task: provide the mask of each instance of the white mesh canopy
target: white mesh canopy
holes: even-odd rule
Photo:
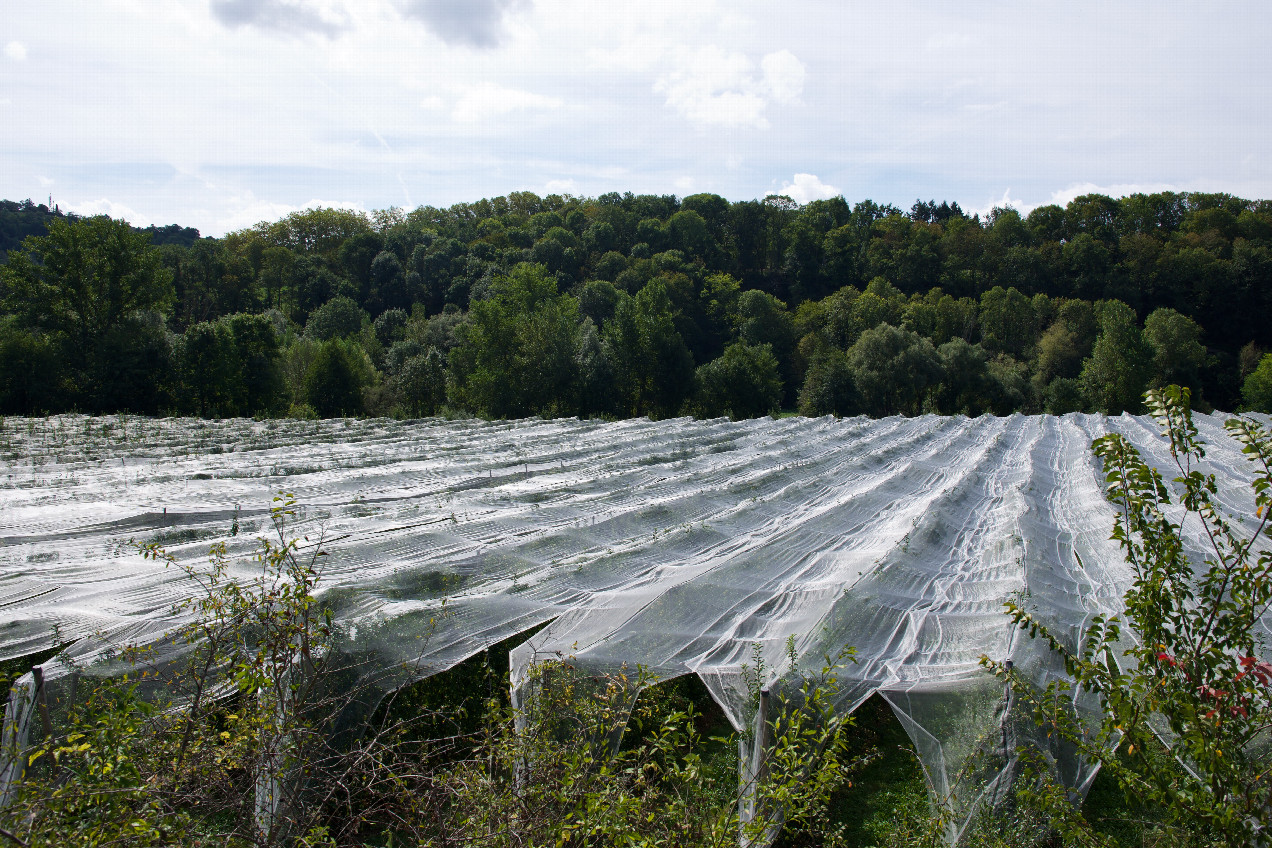
[[[551,621],[511,656],[514,687],[536,657],[563,655],[597,673],[644,665],[660,679],[697,673],[738,730],[751,724],[754,708],[743,672],[758,644],[772,686],[821,667],[823,657],[853,646],[858,660],[840,673],[844,711],[881,692],[911,734],[935,792],[968,800],[995,786],[1007,762],[980,771],[967,765],[985,746],[1009,746],[1003,689],[978,666],[980,656],[1012,660],[1040,685],[1059,670],[1041,646],[1016,633],[1001,604],[1024,597],[1057,632],[1075,636],[1093,614],[1117,611],[1131,575],[1110,535],[1113,517],[1089,443],[1110,430],[1122,433],[1171,478],[1165,444],[1151,418],[1076,415],[717,421],[384,421],[258,422],[66,417],[4,420],[0,441],[0,658],[19,656],[78,638],[74,651],[88,658],[111,633],[154,638],[175,623],[170,606],[190,589],[179,573],[142,559],[128,543],[160,540],[182,561],[202,561],[215,540],[244,561],[267,528],[271,496],[285,489],[304,507],[296,528],[328,549],[323,581],[350,638],[339,649],[373,656],[382,668],[402,667],[397,683],[442,671],[498,641]],[[1253,511],[1246,462],[1218,416],[1195,416],[1224,506],[1239,516]],[[1060,751],[1066,781],[1083,790],[1094,773]]]

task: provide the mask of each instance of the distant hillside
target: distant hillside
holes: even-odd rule
[[[26,236],[46,234],[48,220],[55,218],[78,218],[74,213],[64,213],[55,205],[51,209],[44,204],[36,204],[29,199],[22,201],[0,200],[0,262],[13,249],[18,247]],[[161,227],[133,228],[139,232],[151,234],[151,244],[157,246],[172,244],[188,247],[200,239],[199,230],[174,224]]]

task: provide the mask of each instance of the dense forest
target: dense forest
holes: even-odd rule
[[[1066,205],[969,217],[955,204],[917,201],[910,210],[838,198],[799,205],[782,196],[734,203],[715,195],[571,197],[521,192],[444,209],[306,210],[216,239],[176,226],[140,230],[104,217],[80,218],[29,201],[0,204],[0,414],[67,411],[234,416],[430,415],[453,410],[486,416],[755,416],[790,408],[811,415],[1137,411],[1146,386],[1191,385],[1201,407],[1272,409],[1272,227],[1272,201],[1250,201],[1222,194],[1085,195]]]

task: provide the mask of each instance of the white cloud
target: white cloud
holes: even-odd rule
[[[7,43],[4,49],[5,56],[14,61],[22,61],[27,58],[28,52],[25,45],[15,40]]]
[[[214,226],[209,232],[221,234],[252,227],[261,222],[274,222],[292,213],[305,209],[329,208],[346,209],[366,213],[367,209],[361,203],[345,201],[330,201],[314,199],[300,205],[294,205],[260,200],[249,194],[243,197],[233,198],[227,203],[229,211],[218,218]]]
[[[585,54],[590,64],[600,70],[645,72],[662,60],[666,52],[667,48],[662,39],[650,34],[643,34],[631,37],[619,45],[607,45],[603,47],[589,47]]]
[[[968,215],[978,215],[984,220],[995,208],[1003,209],[1010,208],[1017,210],[1022,216],[1027,216],[1038,204],[1031,205],[1010,197],[1010,187],[1005,190],[1000,198],[990,198],[980,205],[967,206],[962,209]]]
[[[468,89],[459,99],[452,113],[453,120],[462,124],[473,124],[504,116],[514,112],[557,109],[562,105],[562,101],[556,98],[516,89],[508,88],[489,82]]]
[[[792,182],[785,182],[777,194],[789,196],[793,200],[802,205],[815,200],[832,198],[841,195],[839,188],[823,183],[816,175],[801,173],[796,173]]]
[[[0,198],[37,197],[56,189],[61,202],[107,198],[160,224],[177,223],[212,233],[287,213],[311,197],[355,199],[369,209],[415,201],[442,206],[573,177],[581,192],[693,193],[707,189],[735,201],[784,190],[806,201],[825,194],[818,179],[793,180],[795,172],[829,177],[853,197],[908,208],[917,197],[959,201],[968,211],[1005,205],[1024,210],[1093,190],[1119,194],[1165,186],[1272,198],[1272,165],[1266,137],[1272,69],[1261,63],[1259,36],[1272,25],[1272,4],[1253,6],[1243,17],[1207,15],[1194,4],[1109,4],[1074,17],[1054,0],[1007,13],[975,4],[954,9],[910,2],[875,8],[849,3],[805,3],[798,14],[763,0],[691,0],[687,3],[607,4],[583,0],[303,0],[196,0],[184,4],[129,0],[83,4],[51,0],[6,4],[0,53],[0,111],[8,129],[0,145]],[[40,62],[68,69],[28,85],[13,75]],[[1103,56],[1098,87],[1073,56]],[[1188,74],[1179,73],[1179,53],[1160,47],[1188,43]],[[1155,37],[1143,39],[1143,19],[1152,12]],[[25,63],[12,59],[14,39],[28,52]],[[170,104],[163,110],[137,110],[146,101]],[[36,175],[57,179],[51,190]]]
[[[149,218],[126,205],[111,200],[105,197],[94,200],[89,200],[71,204],[67,207],[69,211],[82,216],[92,216],[105,215],[115,220],[123,220],[136,227],[148,227],[153,223]]]
[[[575,180],[571,179],[558,179],[548,181],[544,187],[544,194],[579,195],[579,189]]]
[[[761,61],[765,86],[775,100],[780,103],[790,103],[796,101],[802,92],[806,73],[805,66],[787,49],[765,55]]]
[[[691,176],[686,175],[676,178],[673,183],[676,190],[682,197],[693,193],[697,181]]]
[[[666,95],[666,102],[691,122],[700,126],[744,127],[768,128],[769,124],[764,114],[770,98],[782,103],[792,102],[802,92],[805,68],[794,55],[784,50],[766,55],[761,61],[762,75],[756,76],[752,61],[742,52],[724,50],[716,46],[705,46],[692,51],[685,49],[678,51],[674,60],[677,67],[655,81],[654,91]]]
[[[1082,182],[1052,193],[1048,203],[1063,206],[1080,196],[1091,194],[1100,194],[1115,198],[1119,198],[1139,193],[1149,194],[1163,192],[1172,192],[1184,190],[1168,183],[1116,184],[1101,186],[1091,182]]]

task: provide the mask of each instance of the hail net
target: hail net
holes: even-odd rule
[[[1016,737],[1029,731],[979,658],[1007,659],[1040,686],[1062,671],[1043,646],[1017,634],[1001,605],[1021,599],[1060,637],[1074,640],[1093,615],[1117,611],[1132,574],[1109,535],[1114,520],[1090,441],[1111,431],[1125,435],[1153,465],[1172,468],[1156,423],[1146,417],[1044,416],[718,421],[380,421],[262,422],[78,417],[5,420],[0,435],[0,660],[72,642],[62,654],[77,661],[43,664],[45,694],[61,703],[112,646],[149,641],[160,645],[183,618],[172,606],[193,590],[180,571],[141,558],[130,543],[158,541],[185,564],[205,561],[210,543],[224,542],[238,576],[251,577],[250,555],[268,528],[271,496],[287,490],[301,506],[293,530],[325,548],[322,585],[340,624],[337,652],[359,657],[376,694],[447,669],[497,642],[548,623],[512,652],[512,685],[520,691],[534,662],[551,656],[598,675],[643,666],[656,680],[696,673],[740,732],[755,720],[756,668],[763,667],[763,688],[780,692],[850,646],[856,660],[839,670],[838,707],[850,712],[876,692],[886,699],[913,740],[935,798],[953,806],[952,839],[978,801],[1010,780]],[[1197,415],[1222,507],[1237,516],[1252,512],[1248,465],[1218,416]],[[7,729],[11,742],[31,730],[32,683],[28,677],[9,699]],[[1095,772],[1070,752],[1051,750],[1064,781],[1084,792]]]

